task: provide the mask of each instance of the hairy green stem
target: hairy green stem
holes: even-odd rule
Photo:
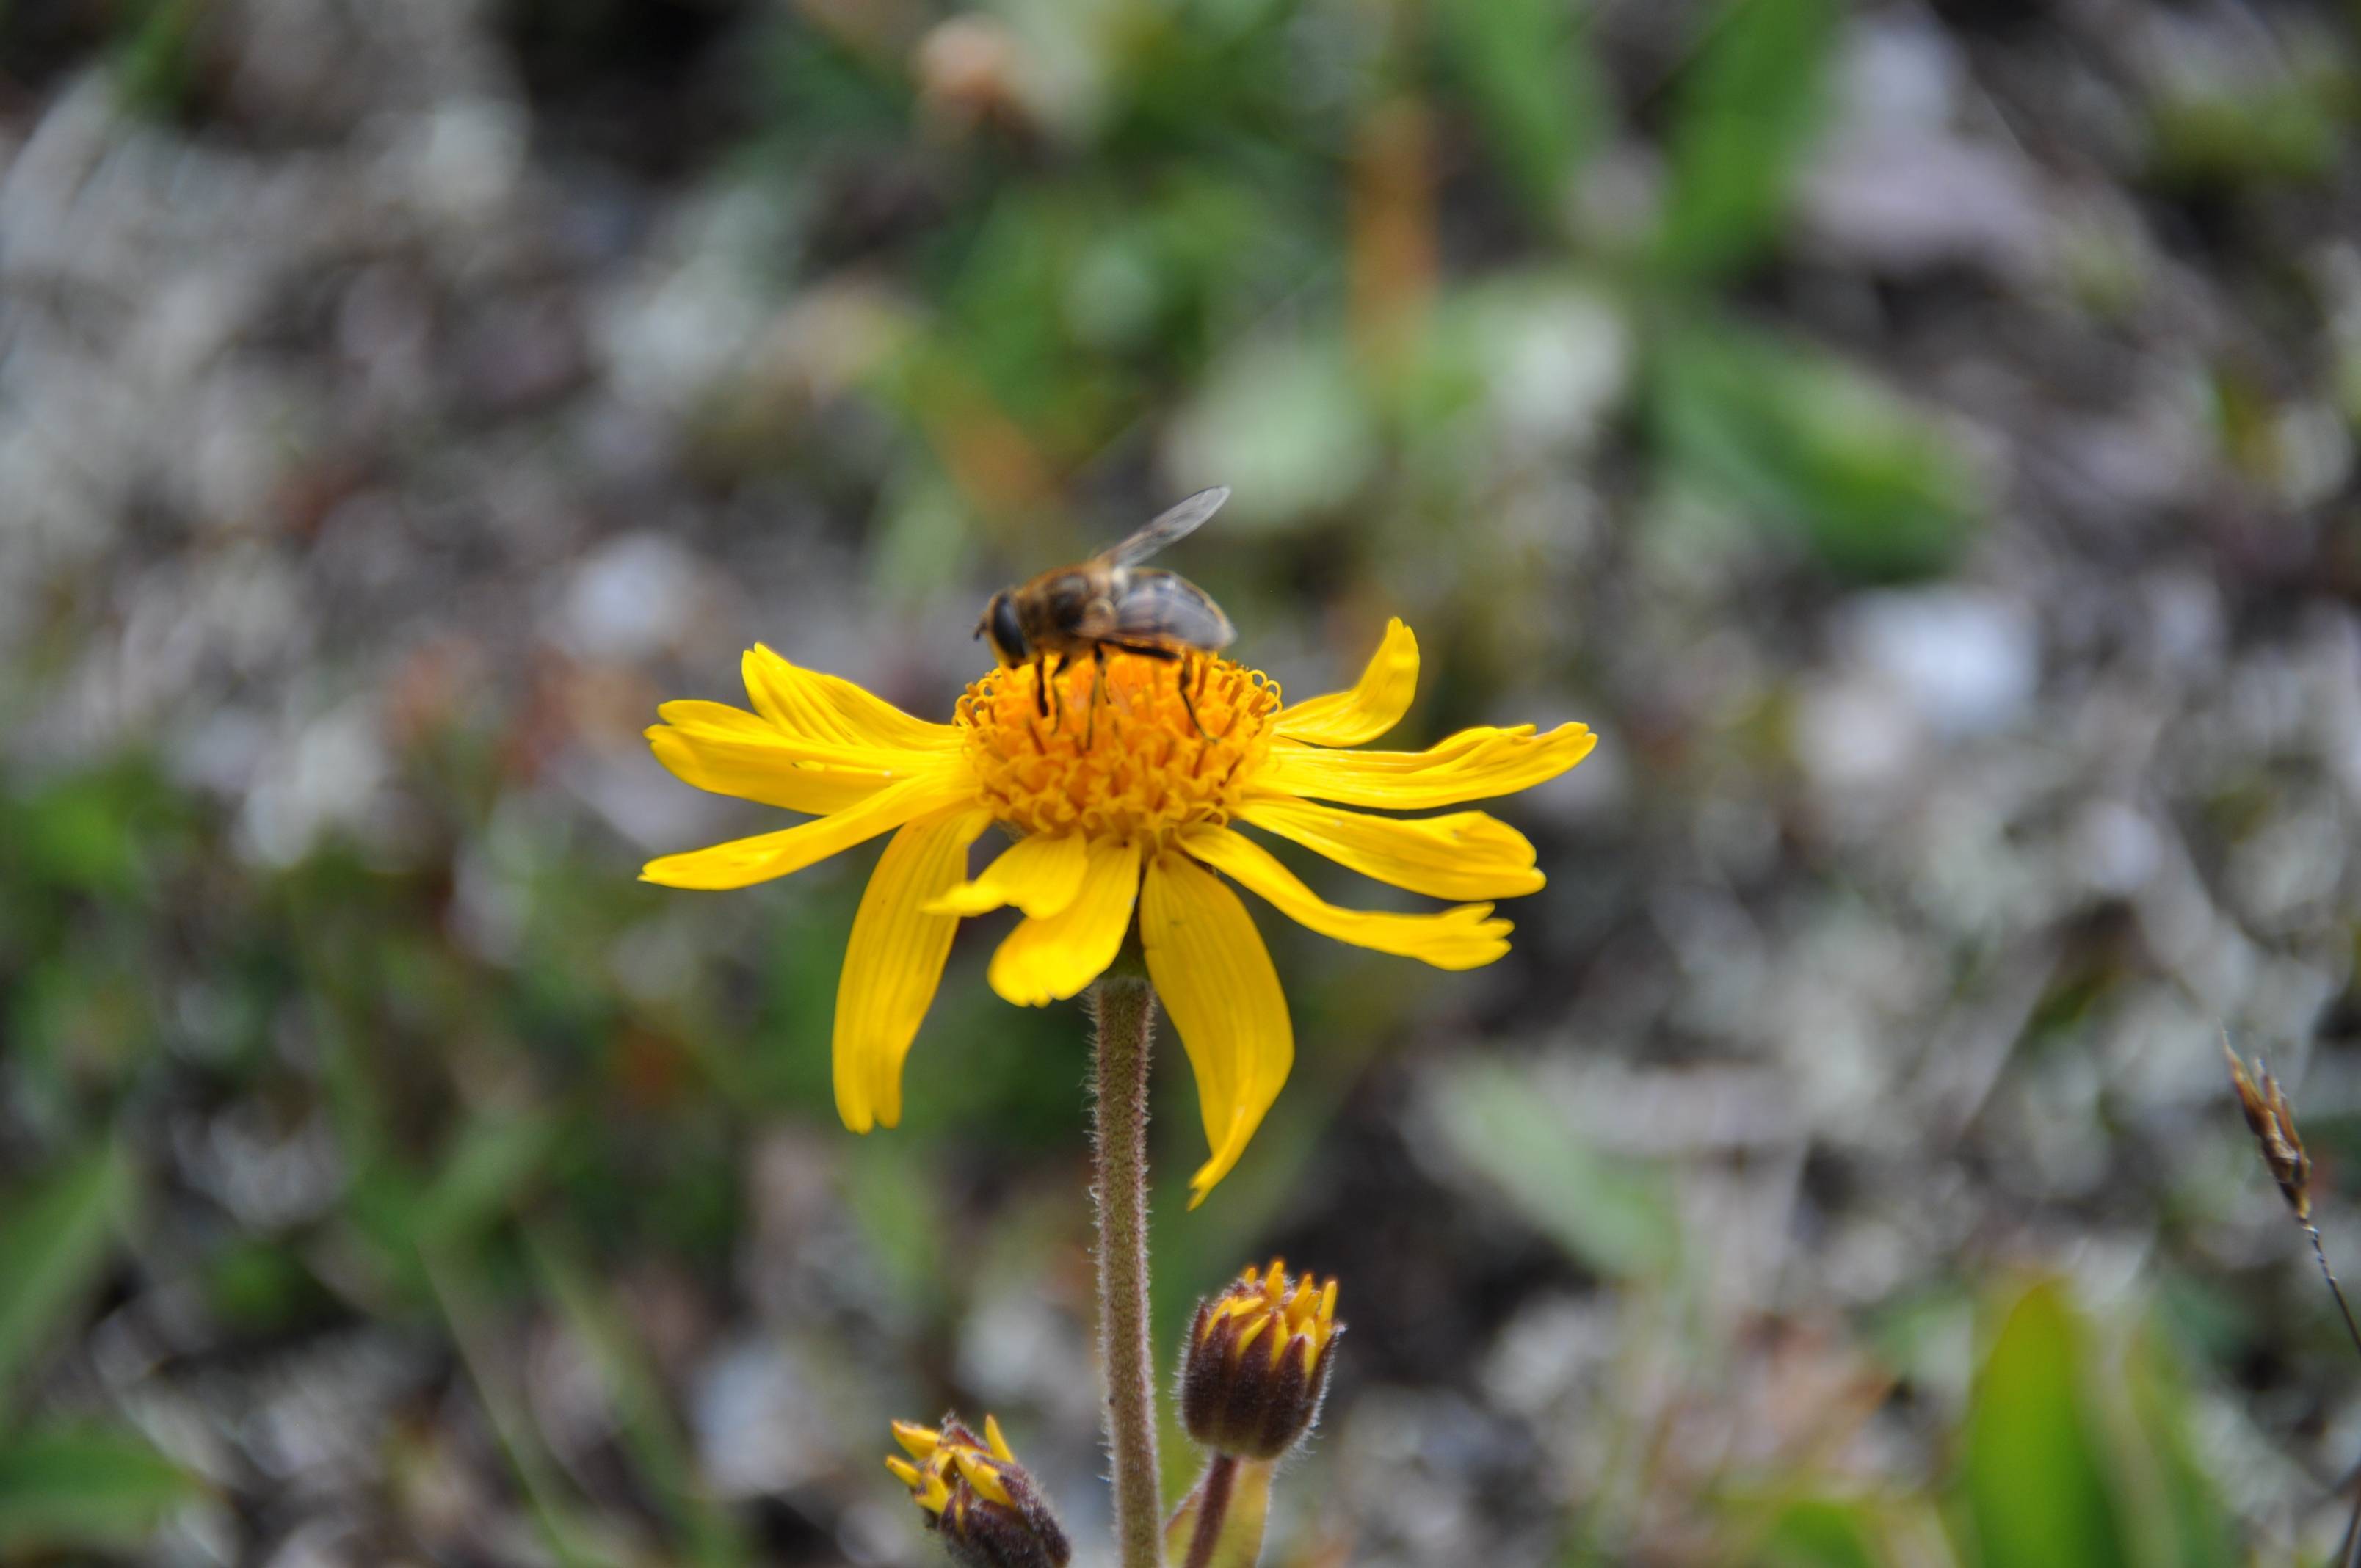
[[[1147,1174],[1148,1085],[1154,992],[1145,977],[1116,972],[1101,979],[1091,991],[1090,1006],[1095,1031],[1093,1101],[1094,1164],[1093,1188],[1098,1235],[1097,1282],[1103,1359],[1108,1384],[1108,1427],[1115,1487],[1115,1520],[1120,1568],[1162,1568],[1155,1384],[1149,1331]]]
[[[1225,1524],[1239,1464],[1236,1459],[1225,1453],[1215,1453],[1211,1460],[1199,1489],[1199,1509],[1183,1568],[1210,1568]]]

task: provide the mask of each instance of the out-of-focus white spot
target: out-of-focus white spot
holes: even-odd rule
[[[658,652],[682,635],[694,617],[699,577],[697,562],[686,549],[662,535],[638,532],[619,536],[598,548],[574,569],[566,590],[560,616],[559,641],[573,653],[587,659],[633,661]]]
[[[1989,732],[2016,720],[2028,710],[2039,679],[2037,632],[2029,611],[2015,601],[1966,590],[1943,588],[1865,595],[1847,608],[1839,635],[1855,664],[1890,685],[1916,716],[1938,734],[1956,736]]]

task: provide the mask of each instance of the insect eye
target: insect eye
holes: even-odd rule
[[[1026,656],[1027,641],[1010,597],[1005,594],[996,597],[989,613],[991,639],[995,650],[1005,662],[1013,664],[1023,661]]]

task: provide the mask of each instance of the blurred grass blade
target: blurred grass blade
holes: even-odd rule
[[[2108,1473],[2084,1400],[2083,1386],[2091,1371],[2083,1332],[2057,1282],[2045,1282],[2028,1290],[2011,1310],[1977,1380],[1968,1421],[1962,1464],[1965,1511],[1972,1533],[1968,1560],[1987,1568],[2124,1568],[2130,1561]]]
[[[1886,1559],[1877,1544],[1882,1532],[1869,1508],[1861,1503],[1831,1499],[1803,1499],[1788,1505],[1779,1515],[1763,1541],[1759,1557],[1764,1568],[1880,1568]]]
[[[2237,1560],[2236,1540],[2212,1467],[2197,1449],[2202,1425],[2182,1366],[2153,1324],[2135,1338],[2124,1367],[2125,1394],[2130,1420],[2145,1442],[2150,1462],[2140,1472],[2144,1488],[2136,1500],[2147,1550],[2142,1557],[2173,1568],[2203,1568]]]
[[[104,1145],[67,1163],[0,1217],[0,1410],[16,1375],[93,1284],[105,1265],[133,1191],[130,1169],[114,1145]]]
[[[1579,8],[1565,0],[1440,0],[1434,16],[1443,53],[1466,98],[1492,158],[1537,215],[1548,221],[1565,209],[1577,167],[1601,129],[1606,94],[1585,41]]]
[[[1673,272],[1692,277],[1726,274],[1748,263],[1773,239],[1783,215],[1794,170],[1818,124],[1828,61],[1840,14],[1837,0],[1735,0],[1719,15],[1680,86],[1670,138],[1670,178],[1661,236],[1662,259]]]
[[[1883,581],[1916,577],[1938,571],[1954,557],[1982,510],[1974,471],[1940,426],[1879,385],[1823,355],[1723,323],[1674,331],[1654,357],[1651,420],[1666,473],[1804,537],[1827,566],[1854,578]]]
[[[419,1245],[457,1243],[509,1211],[521,1191],[537,1175],[555,1144],[559,1126],[555,1117],[543,1112],[515,1114],[486,1114],[476,1117],[457,1135],[440,1169],[409,1217]]]
[[[716,1568],[745,1562],[748,1554],[730,1518],[705,1494],[697,1470],[676,1428],[657,1375],[626,1319],[572,1248],[559,1243],[546,1228],[526,1228],[528,1252],[543,1285],[593,1361],[635,1464],[686,1546],[688,1561]]]
[[[39,1429],[0,1441],[0,1555],[22,1552],[124,1549],[137,1545],[169,1510],[203,1494],[200,1483],[134,1433],[93,1428]]]
[[[559,1568],[621,1568],[630,1557],[610,1541],[597,1518],[576,1506],[556,1463],[541,1442],[515,1378],[520,1375],[496,1338],[487,1304],[488,1289],[476,1266],[459,1252],[424,1245],[419,1254],[427,1278],[485,1415],[530,1508],[542,1540]]]
[[[1523,1074],[1494,1064],[1462,1069],[1443,1080],[1438,1096],[1438,1123],[1454,1155],[1500,1190],[1528,1222],[1601,1276],[1625,1277],[1658,1272],[1672,1263],[1676,1248],[1675,1215],[1669,1186],[1658,1172],[1639,1163],[1610,1158],[1591,1148]]]

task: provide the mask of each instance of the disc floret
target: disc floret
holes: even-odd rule
[[[1022,832],[1118,839],[1160,850],[1191,827],[1226,825],[1244,803],[1246,786],[1269,749],[1271,722],[1281,706],[1280,687],[1263,674],[1211,654],[1170,661],[1118,651],[1106,653],[1104,665],[1083,658],[1048,676],[1039,663],[998,670],[970,685],[957,706],[957,718],[981,793],[1005,822]]]

